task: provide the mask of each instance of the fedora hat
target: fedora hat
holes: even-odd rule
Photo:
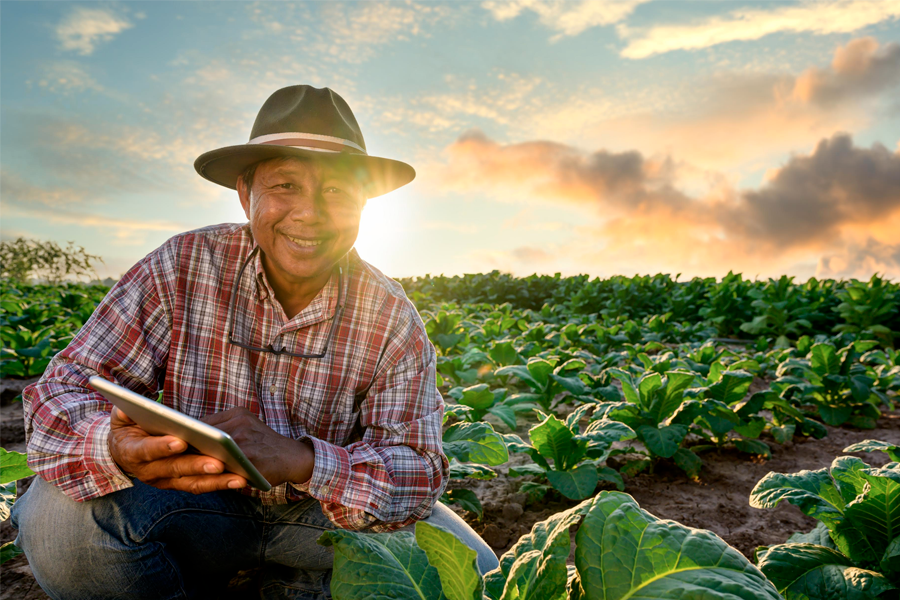
[[[235,190],[237,179],[252,164],[266,159],[285,157],[306,157],[333,163],[347,169],[363,183],[368,198],[381,195],[405,185],[415,178],[415,170],[409,165],[400,161],[368,155],[362,133],[351,110],[343,98],[328,88],[315,88],[304,84],[279,89],[268,98],[260,110],[252,128],[249,141],[245,144],[220,148],[200,155],[194,163],[195,170],[207,180]]]

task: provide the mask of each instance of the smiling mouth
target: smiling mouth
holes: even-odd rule
[[[304,247],[314,247],[322,244],[324,240],[306,240],[299,238],[286,235],[286,237],[299,246]]]

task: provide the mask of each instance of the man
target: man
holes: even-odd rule
[[[327,596],[332,553],[314,543],[323,530],[336,527],[376,532],[410,527],[420,518],[447,527],[478,551],[482,571],[498,566],[493,553],[463,521],[437,502],[447,483],[448,465],[441,448],[442,400],[435,386],[435,353],[420,318],[399,285],[362,260],[353,249],[364,202],[410,182],[416,173],[405,163],[367,155],[359,125],[344,100],[329,89],[295,86],[276,91],[261,108],[247,144],[214,150],[199,157],[194,166],[204,178],[236,190],[249,223],[212,226],[174,237],[133,267],[111,291],[69,346],[52,360],[41,380],[23,393],[30,465],[40,476],[15,506],[13,522],[38,582],[54,598],[173,598],[214,596],[238,570],[261,567],[264,597],[318,598]],[[88,386],[88,377],[98,374],[151,398],[161,389],[162,402],[228,432],[274,488],[267,493],[255,489],[213,457],[185,453],[186,443],[172,436],[150,436]]]

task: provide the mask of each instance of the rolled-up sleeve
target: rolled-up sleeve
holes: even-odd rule
[[[165,363],[170,337],[169,323],[154,280],[155,257],[151,255],[133,267],[104,298],[90,318],[65,349],[55,356],[39,381],[27,387],[23,393],[28,460],[29,467],[76,501],[83,501],[107,494],[133,485],[113,460],[108,447],[111,404],[89,386],[88,379],[95,374],[145,395],[156,393],[160,373]]]
[[[324,514],[337,526],[346,529],[371,528],[376,531],[391,531],[427,517],[446,487],[449,463],[443,453],[441,438],[443,401],[436,387],[436,354],[417,315],[413,315],[399,330],[388,345],[382,360],[383,366],[360,406],[360,422],[364,432],[361,440],[343,447],[312,437],[307,438],[315,448],[315,466],[310,480],[306,484],[294,486],[321,501]]]

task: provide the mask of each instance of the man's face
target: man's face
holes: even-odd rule
[[[326,163],[303,159],[288,158],[265,161],[257,166],[250,190],[240,177],[237,189],[254,237],[264,254],[263,263],[271,283],[276,292],[324,285],[334,266],[353,246],[357,238],[362,208],[365,202],[360,184],[344,172]]]

